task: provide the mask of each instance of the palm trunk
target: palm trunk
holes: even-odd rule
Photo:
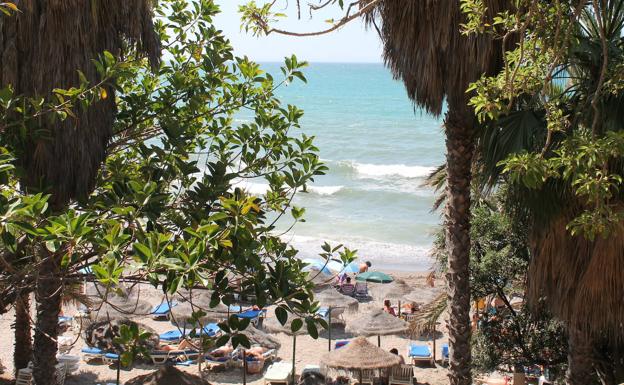
[[[566,373],[566,379],[567,385],[590,385],[596,383],[595,374],[593,367],[592,359],[593,351],[591,343],[587,337],[575,330],[569,330],[568,335],[568,369]]]
[[[32,344],[29,294],[22,294],[17,299],[15,305],[15,327],[14,364],[15,373],[19,369],[27,367],[32,355]]]
[[[445,120],[447,159],[447,200],[445,216],[445,229],[446,245],[448,256],[448,268],[447,272],[449,315],[449,377],[451,385],[472,385],[471,368],[471,349],[470,344],[471,332],[469,315],[470,301],[469,267],[470,251],[470,220],[471,168],[474,149],[474,138],[473,134],[474,118],[464,105],[450,106]]]
[[[36,291],[37,297],[37,316],[35,333],[34,338],[34,348],[33,361],[34,365],[33,376],[35,385],[56,385],[55,366],[57,362],[56,358],[57,348],[58,324],[58,318],[61,308],[62,289],[61,288],[62,282],[60,276],[58,262],[55,254],[49,252],[42,247],[41,253],[44,258],[40,268]]]

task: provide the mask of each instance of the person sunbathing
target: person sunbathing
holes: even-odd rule
[[[161,345],[160,350],[166,351],[185,350],[191,350],[196,349],[196,346],[188,339],[184,339],[177,345]]]
[[[210,356],[217,358],[222,357],[226,357],[233,352],[233,348],[230,346],[223,346],[214,350],[210,353]]]
[[[263,347],[253,347],[251,348],[246,350],[246,355],[255,357],[258,359],[264,359],[263,355],[268,351],[268,349]]]
[[[393,315],[391,316],[396,316],[396,314],[393,307],[392,308],[390,300],[386,300],[384,302],[384,306],[383,310],[387,313]]]

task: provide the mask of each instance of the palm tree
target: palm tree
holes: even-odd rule
[[[21,368],[26,368],[32,357],[32,341],[30,313],[30,299],[28,293],[19,296],[15,303],[15,328],[14,367],[15,371]]]
[[[444,121],[447,155],[446,161],[448,198],[445,211],[446,245],[449,254],[447,279],[449,306],[450,383],[454,385],[471,385],[471,366],[469,309],[470,304],[469,269],[470,239],[469,235],[471,171],[477,126],[474,113],[468,105],[467,87],[483,74],[492,74],[501,68],[501,43],[494,41],[488,36],[462,35],[460,29],[465,21],[458,1],[445,0],[437,1],[397,1],[387,0],[381,2],[372,13],[367,15],[367,22],[377,28],[384,44],[384,59],[394,76],[404,82],[409,98],[437,117],[442,113],[445,99],[448,107]],[[509,7],[506,1],[486,1],[488,18]],[[378,29],[376,22],[382,23]]]
[[[68,88],[79,85],[78,69],[92,82],[98,81],[98,74],[92,61],[106,50],[119,57],[127,46],[136,45],[139,52],[146,53],[154,66],[159,60],[159,41],[152,22],[152,0],[98,0],[85,2],[80,0],[25,0],[18,3],[20,11],[11,17],[3,17],[0,23],[0,86],[11,85],[17,94],[33,97],[49,97],[54,88]],[[20,145],[14,149],[19,165],[24,170],[21,185],[28,191],[44,190],[51,194],[50,203],[53,211],[61,211],[74,199],[82,198],[91,192],[98,171],[106,155],[106,149],[112,134],[112,126],[115,115],[114,88],[108,87],[108,96],[86,110],[75,110],[78,118],[55,121],[44,119],[19,139]],[[37,385],[53,385],[56,379],[49,374],[54,372],[58,315],[60,310],[62,287],[60,253],[52,253],[42,246],[36,250],[39,273],[37,278],[36,299],[38,303],[34,343],[34,380]]]
[[[607,237],[598,236],[594,239],[571,235],[567,227],[571,220],[588,207],[575,194],[571,186],[560,180],[549,180],[538,191],[515,185],[516,197],[531,214],[533,231],[530,237],[532,255],[528,277],[528,297],[534,303],[544,297],[552,313],[567,324],[569,349],[567,381],[571,385],[590,384],[596,381],[596,371],[603,384],[615,384],[624,381],[624,331],[622,324],[624,317],[624,306],[621,300],[624,296],[622,253],[624,246],[624,223],[620,222]],[[553,136],[552,146],[547,156],[557,149],[563,140],[577,132],[595,127],[598,134],[622,130],[621,123],[624,119],[624,94],[622,90],[605,93],[598,99],[598,124],[594,126],[595,110],[592,105],[604,61],[601,33],[609,52],[607,65],[611,69],[624,61],[624,0],[605,0],[597,2],[600,12],[595,12],[590,5],[582,14],[566,63],[562,67],[569,79],[566,91],[549,97],[552,101],[558,98],[573,122],[566,131]],[[517,110],[500,119],[485,130],[481,146],[483,169],[492,183],[501,179],[499,162],[511,154],[523,151],[540,152],[544,146],[547,130],[544,105],[527,102],[529,98],[522,98]],[[622,160],[612,160],[607,166],[610,171],[624,176]],[[610,203],[617,209],[621,209],[624,198],[620,191]]]

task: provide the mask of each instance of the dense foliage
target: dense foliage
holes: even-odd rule
[[[49,98],[35,99],[14,95],[10,87],[0,90],[2,136],[0,218],[1,260],[0,287],[0,310],[5,311],[19,293],[33,291],[41,254],[61,258],[60,274],[64,287],[88,278],[112,288],[144,282],[159,288],[167,298],[181,289],[210,289],[211,305],[232,303],[235,294],[255,297],[257,305],[277,304],[276,315],[284,323],[290,311],[302,317],[305,322],[292,322],[297,328],[306,325],[311,335],[318,335],[311,292],[312,285],[302,271],[303,265],[294,251],[273,232],[276,220],[303,221],[304,209],[291,205],[294,194],[326,171],[311,137],[296,133],[303,112],[295,106],[280,103],[273,91],[297,79],[306,80],[300,69],[307,64],[287,57],[279,81],[246,58],[235,57],[229,43],[211,23],[218,10],[211,0],[165,0],[158,2],[156,25],[164,48],[162,65],[154,72],[147,60],[129,48],[120,61],[106,51],[95,63],[102,81],[91,85],[82,75],[79,88],[57,89]],[[92,194],[82,201],[75,201],[63,212],[52,212],[48,206],[46,190],[22,192],[18,182],[21,170],[15,167],[14,156],[33,149],[24,146],[33,137],[49,134],[38,130],[39,119],[64,120],[76,119],[76,111],[88,108],[109,97],[109,89],[114,88],[117,106],[113,137]],[[237,333],[249,324],[232,319],[221,327],[228,333],[219,342],[249,345],[245,336]],[[264,179],[271,188],[260,197],[245,192],[246,180]],[[326,246],[324,254],[351,259],[354,254]],[[145,338],[140,331],[125,330],[126,339]],[[44,246],[50,254],[34,252]]]

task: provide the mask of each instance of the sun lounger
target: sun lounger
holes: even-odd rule
[[[442,363],[443,365],[447,365],[449,362],[449,348],[448,344],[444,344],[443,343],[441,352],[442,358]]]
[[[413,364],[421,363],[425,362],[431,364],[433,360],[433,356],[432,355],[431,350],[428,345],[424,345],[410,344],[408,351],[408,357],[412,358]]]
[[[105,353],[102,349],[96,348],[86,347],[81,350],[82,355],[83,353],[83,358],[85,361],[96,360],[103,360],[103,355],[104,357]]]
[[[340,341],[336,341],[335,344],[335,350],[343,347],[347,345],[350,342],[347,340],[344,340]]]
[[[266,310],[246,310],[246,311],[236,314],[235,313],[236,317],[243,319],[250,319],[250,321],[254,326],[258,327],[260,322],[260,320],[266,312]]]
[[[112,353],[106,353],[103,357],[102,359],[105,363],[110,365],[111,364],[116,363],[120,358],[118,354]]]
[[[162,351],[160,350],[156,351],[152,351],[150,354],[152,361],[155,365],[159,365],[164,364],[171,360],[175,362],[194,361],[199,357],[199,351],[188,349],[190,350],[178,350]]]
[[[392,368],[391,369],[389,381],[389,385],[397,384],[402,385],[413,385],[413,380],[414,374],[412,365],[399,365]]]
[[[292,362],[275,362],[269,366],[264,376],[264,384],[288,384],[291,378],[292,374]]]
[[[170,316],[170,314],[171,308],[176,306],[177,304],[176,302],[172,302],[170,303],[165,301],[158,305],[153,308],[151,314],[152,315],[154,319],[164,319],[168,320]]]
[[[179,329],[175,329],[166,332],[159,335],[159,338],[162,343],[172,344],[173,343],[179,343],[183,337],[189,334],[191,332],[184,329],[180,330]]]

